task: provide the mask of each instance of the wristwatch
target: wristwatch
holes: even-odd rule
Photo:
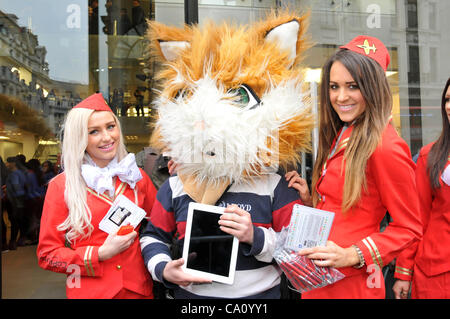
[[[354,247],[358,255],[359,259],[359,263],[360,264],[352,266],[357,269],[358,269],[362,268],[365,264],[365,262],[363,254],[359,247],[355,246],[357,245],[352,245],[353,249]]]

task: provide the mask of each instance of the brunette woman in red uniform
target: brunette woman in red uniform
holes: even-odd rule
[[[385,288],[381,269],[406,247],[422,235],[414,176],[414,165],[408,146],[398,135],[390,120],[392,105],[392,96],[385,73],[390,60],[388,52],[382,42],[375,38],[367,36],[358,36],[333,55],[325,64],[322,71],[321,96],[319,115],[319,144],[312,182],[313,193],[310,199],[306,183],[293,171],[285,175],[291,186],[298,190],[304,203],[310,202],[315,208],[336,213],[326,247],[317,247],[301,250],[299,254],[307,256],[318,265],[335,267],[344,274],[345,278],[331,285],[302,293],[302,298],[385,298]],[[380,223],[388,210],[393,220],[384,231],[380,233]]]
[[[422,239],[417,245],[413,245],[404,251],[397,260],[394,277],[398,278],[393,288],[396,298],[406,299],[408,294],[412,278],[411,298],[432,299],[450,299],[450,170],[450,77],[446,84],[442,96],[441,109],[443,129],[440,137],[435,141],[423,147],[419,154],[416,170],[416,179],[418,195],[420,201],[421,213],[424,234]]]
[[[139,240],[136,238],[139,225],[130,233],[122,235],[117,231],[105,232],[99,229],[99,224],[110,208],[116,197],[123,195],[135,205],[145,210],[149,216],[156,194],[156,189],[145,172],[137,167],[134,154],[126,152],[119,122],[99,92],[89,97],[74,107],[68,114],[65,122],[62,148],[63,172],[50,181],[46,195],[41,221],[40,236],[37,252],[39,266],[45,269],[67,274],[66,294],[68,298],[152,298],[152,281],[141,256]]]

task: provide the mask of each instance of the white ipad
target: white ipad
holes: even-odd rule
[[[221,216],[224,212],[224,207],[215,206],[196,203],[191,202],[189,205],[183,250],[183,258],[185,262],[182,268],[185,272],[196,276],[231,285],[234,281],[238,248],[239,243],[237,238],[220,230],[218,222]]]

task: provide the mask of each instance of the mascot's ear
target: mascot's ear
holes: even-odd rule
[[[294,20],[281,24],[275,27],[268,31],[265,37],[265,41],[273,42],[277,44],[280,49],[288,51],[291,62],[291,67],[297,55],[297,44],[298,38],[300,34],[300,23],[294,19]]]
[[[166,61],[174,61],[179,56],[182,51],[190,46],[190,40],[192,36],[192,30],[190,27],[180,28],[172,26],[167,26],[161,23],[154,21],[148,21],[148,27],[149,25],[147,36],[156,54]]]
[[[158,40],[161,51],[162,54],[165,59],[169,61],[174,61],[182,50],[190,46],[189,42],[185,41],[168,41]]]

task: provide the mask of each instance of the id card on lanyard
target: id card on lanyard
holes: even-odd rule
[[[145,211],[137,205],[138,201],[137,195],[137,191],[138,190],[134,189],[135,199],[135,203],[134,203],[122,194],[118,195],[111,204],[110,208],[99,224],[99,229],[108,233],[112,233],[117,231],[120,227],[126,225],[131,225],[135,229],[146,215]]]

